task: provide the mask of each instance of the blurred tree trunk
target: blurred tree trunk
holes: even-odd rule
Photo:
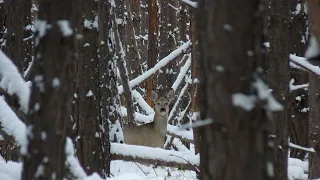
[[[266,102],[273,100],[271,96],[262,97],[260,93],[266,93],[268,89],[261,76],[262,70],[265,60],[262,47],[263,39],[263,19],[262,4],[257,0],[234,1],[232,0],[200,0],[197,15],[197,22],[199,42],[199,67],[198,71],[200,76],[199,105],[201,119],[210,119],[214,121],[210,124],[199,128],[201,134],[200,149],[200,168],[201,172],[200,179],[205,180],[219,179],[220,180],[248,180],[273,179],[274,175],[272,157],[272,148],[268,145],[269,141],[268,138],[271,129],[267,114],[268,111],[276,110],[280,110],[281,106],[276,107],[266,106]]]
[[[309,179],[315,179],[320,177],[320,133],[319,129],[320,123],[320,114],[319,107],[320,101],[319,97],[320,81],[319,77],[313,74],[309,74],[309,81],[310,84],[309,89],[309,106],[310,110],[309,115],[309,141],[311,146],[315,149],[315,153],[310,154],[309,163]],[[313,51],[320,52],[320,49],[316,50],[315,48],[319,48],[320,43],[320,6],[319,1],[307,0],[309,21],[311,32],[315,39],[318,43],[318,47],[312,46]],[[315,61],[320,61],[320,53],[314,55],[314,57],[307,57],[310,58],[316,58]],[[313,42],[314,46],[316,42]],[[307,55],[310,56],[312,55]]]
[[[148,56],[147,65],[148,69],[153,68],[156,63],[157,63],[158,55],[158,11],[157,0],[148,0]],[[151,91],[156,88],[157,83],[156,78],[157,77],[154,77],[147,81],[146,90],[146,102],[151,106],[153,106],[153,103],[151,99]]]
[[[308,106],[308,93],[307,88],[291,91],[290,108],[290,115],[291,117],[289,123],[289,135],[291,142],[292,142],[303,147],[309,147],[308,136],[308,130],[309,126],[308,113],[309,115]],[[295,1],[294,7],[292,9],[296,7],[301,7],[300,11],[296,10],[291,19],[289,28],[290,32],[290,36],[289,43],[291,45],[290,49],[290,53],[295,54],[299,56],[304,56],[304,55],[308,41],[308,27],[306,9],[304,1]],[[308,73],[299,69],[291,68],[290,71],[291,80],[294,79],[294,85],[307,84],[308,82]],[[304,160],[306,156],[306,151],[301,150],[293,148],[290,151],[290,156],[298,159]]]
[[[67,123],[70,119],[73,79],[73,68],[72,63],[74,59],[74,37],[73,30],[74,24],[71,20],[74,5],[72,0],[39,0],[39,18],[36,23],[35,59],[34,66],[34,70],[31,75],[32,83],[32,88],[29,114],[27,116],[27,125],[30,132],[28,136],[27,151],[23,158],[23,168],[22,179],[26,180],[35,179],[64,179],[66,172],[65,162],[66,160],[65,148]],[[38,171],[41,166],[42,171]],[[59,13],[56,12],[59,8]]]
[[[6,0],[5,2],[4,0],[5,10],[5,25],[7,29],[7,32],[5,37],[6,41],[6,45],[5,46],[4,51],[8,56],[14,63],[18,68],[21,71],[23,67],[23,41],[24,35],[23,37],[24,26],[23,17],[24,19],[23,10],[23,6],[22,4],[23,0]]]
[[[284,110],[280,112],[276,112],[271,115],[274,122],[275,147],[275,179],[287,180],[288,142],[290,114],[289,107],[290,109],[290,101],[291,97],[289,93],[289,89],[288,85],[290,81],[289,57],[291,44],[290,43],[290,33],[289,29],[291,16],[292,12],[291,9],[295,4],[294,0],[289,1],[285,0],[267,0],[268,8],[268,27],[267,32],[270,45],[268,56],[268,65],[267,74],[270,87],[277,100],[284,106]]]

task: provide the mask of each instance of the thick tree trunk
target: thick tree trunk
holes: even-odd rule
[[[23,158],[23,168],[22,179],[26,180],[35,179],[64,179],[66,172],[65,162],[66,158],[65,149],[67,123],[70,119],[73,80],[72,63],[74,59],[74,38],[73,29],[74,23],[70,21],[73,11],[73,0],[41,0],[39,3],[39,19],[36,23],[36,28],[37,34],[35,44],[35,59],[34,70],[31,75],[32,83],[32,89],[30,107],[29,113],[27,117],[27,124],[29,129],[27,151]],[[59,13],[56,12],[59,8]]]
[[[281,108],[273,109],[266,107],[265,101],[270,101],[273,97],[262,98],[259,94],[268,90],[260,76],[265,59],[263,54],[262,43],[263,21],[260,1],[244,0],[246,1],[221,0],[201,0],[199,6],[197,14],[199,42],[199,67],[200,83],[199,106],[201,119],[210,119],[214,121],[211,124],[200,128],[201,137],[200,146],[200,170],[201,172],[200,179],[205,180],[219,179],[220,180],[246,180],[273,179],[274,174],[273,170],[272,153],[272,148],[267,145],[270,132],[270,122],[267,117],[267,111],[272,110],[278,110]]]
[[[107,132],[108,126],[108,111],[106,99],[111,97],[107,89],[107,81],[112,81],[112,77],[107,76],[108,70],[108,61],[107,56],[112,52],[109,52],[107,43],[108,39],[107,33],[108,34],[110,19],[108,12],[110,7],[107,1],[95,1],[79,0],[79,12],[82,16],[78,23],[78,30],[82,37],[78,41],[77,78],[76,82],[77,94],[77,99],[74,118],[75,118],[77,139],[76,144],[78,157],[86,172],[90,174],[96,172],[98,172],[102,177],[106,177],[109,173],[110,166],[109,163],[109,137]]]
[[[273,113],[272,117],[274,125],[275,145],[275,175],[276,179],[281,180],[287,179],[287,170],[288,148],[288,141],[289,125],[290,115],[289,106],[291,97],[290,97],[288,85],[290,81],[289,72],[289,60],[290,46],[289,26],[292,13],[290,8],[296,4],[294,0],[289,1],[283,0],[267,0],[268,8],[268,40],[270,44],[270,47],[268,55],[268,67],[267,74],[270,87],[273,91],[273,93],[278,101],[284,106],[284,111]]]

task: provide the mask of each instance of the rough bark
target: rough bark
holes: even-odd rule
[[[32,0],[23,0],[22,4],[23,14],[23,25],[22,23],[23,33],[22,51],[22,55],[23,59],[21,59],[22,63],[21,69],[24,71],[27,70],[32,60],[33,52],[33,43],[34,39],[33,37],[33,33],[31,29],[32,21],[31,12],[32,4]]]
[[[23,37],[24,39],[23,32],[24,24],[23,19],[24,17],[22,4],[23,0],[10,0],[8,1],[4,1],[5,7],[5,27],[7,28],[6,39],[6,44],[4,50],[4,51],[7,55],[14,63],[18,68],[20,70],[22,70],[23,54]]]
[[[220,180],[246,180],[273,179],[273,175],[272,148],[267,145],[270,132],[270,122],[267,117],[264,101],[265,100],[255,94],[261,90],[257,89],[256,83],[264,83],[260,76],[265,59],[263,53],[262,45],[263,27],[262,8],[259,0],[231,1],[233,0],[201,0],[197,11],[199,46],[199,69],[198,69],[200,81],[199,106],[201,119],[211,119],[214,121],[209,125],[200,127],[199,132],[201,133],[200,150],[200,179],[205,180],[219,179]],[[241,105],[235,106],[232,99],[236,93],[241,93],[246,97],[256,97],[257,102],[253,104],[252,109],[245,110]],[[266,92],[269,87],[265,87]]]
[[[161,59],[166,56],[176,48],[176,32],[175,30],[177,26],[176,10],[172,7],[177,7],[177,2],[174,0],[167,0],[165,1],[159,1],[160,7],[160,11],[159,16],[160,14],[159,23],[159,59]],[[178,69],[176,65],[177,63],[172,62],[174,63],[170,63],[167,67],[162,70],[162,73],[160,73],[158,79],[158,83],[161,88],[169,88],[174,82],[177,75],[176,73]]]
[[[320,177],[320,152],[319,154],[320,148],[320,141],[319,143],[320,136],[319,129],[320,123],[319,119],[320,115],[319,108],[319,95],[320,81],[319,77],[313,74],[309,74],[309,81],[310,84],[309,89],[309,106],[310,110],[309,115],[309,141],[311,146],[315,149],[316,153],[311,153],[309,160],[309,179],[315,179]],[[320,45],[320,25],[319,21],[320,15],[320,10],[319,12],[320,6],[318,1],[307,0],[309,21],[311,32],[314,35]],[[316,60],[320,61],[319,54]]]
[[[4,49],[5,35],[4,33],[5,29],[5,6],[4,2],[2,3],[0,3],[0,49],[2,50]]]
[[[291,15],[291,7],[296,4],[294,0],[289,1],[283,0],[267,0],[268,8],[268,27],[267,31],[268,35],[268,41],[270,45],[268,56],[268,66],[267,73],[269,84],[276,98],[284,107],[283,111],[273,113],[272,117],[274,125],[275,145],[275,178],[283,180],[287,179],[287,170],[288,148],[288,140],[289,126],[290,114],[289,107],[291,98],[289,92],[288,83],[290,82],[289,65],[290,44],[289,27]]]
[[[109,52],[107,43],[108,39],[109,24],[110,19],[108,13],[110,7],[106,1],[95,1],[79,0],[79,12],[82,17],[78,23],[78,33],[82,35],[82,38],[78,40],[77,45],[78,56],[77,63],[77,78],[76,82],[77,94],[77,100],[74,117],[76,124],[77,139],[76,144],[77,150],[77,154],[82,165],[87,173],[92,174],[90,173],[98,172],[102,177],[106,177],[109,173],[109,137],[107,132],[108,126],[108,112],[106,99],[109,97],[107,86],[107,81],[112,80],[112,78],[107,75],[108,57]]]
[[[309,178],[311,179],[315,179],[320,177],[320,162],[319,164],[320,158],[320,136],[319,132],[320,120],[319,122],[320,114],[319,108],[320,100],[319,96],[320,92],[319,90],[320,88],[320,78],[312,74],[310,74],[309,79],[310,86],[309,87],[309,106],[310,110],[309,115],[309,124],[310,122],[309,131],[309,136],[310,146],[314,148],[316,152],[310,154],[309,165]]]
[[[158,11],[157,0],[148,0],[148,56],[147,65],[148,69],[152,68],[157,63],[158,53]],[[153,78],[147,81],[146,90],[146,101],[150,106],[154,106],[151,98],[151,91],[156,88],[156,84],[157,84],[156,78]]]
[[[29,129],[27,151],[23,158],[23,168],[22,179],[26,180],[35,179],[63,179],[66,173],[65,160],[66,160],[65,151],[66,133],[67,123],[70,118],[72,94],[73,75],[72,68],[72,62],[74,59],[74,37],[73,30],[74,24],[70,21],[73,11],[73,0],[41,0],[39,3],[39,18],[36,29],[37,33],[35,45],[35,59],[34,70],[31,76],[33,85],[31,94],[30,109],[27,118],[27,124]],[[39,172],[38,168],[42,168],[44,170]],[[51,28],[47,28],[49,24]],[[59,8],[59,13],[56,12]]]

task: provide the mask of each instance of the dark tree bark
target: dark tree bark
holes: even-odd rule
[[[31,75],[33,85],[31,94],[30,109],[27,118],[27,125],[30,132],[27,137],[28,139],[27,151],[23,158],[23,168],[22,179],[26,180],[35,179],[64,179],[66,172],[65,162],[66,158],[65,149],[67,123],[70,118],[73,80],[72,63],[74,59],[74,37],[73,30],[74,24],[70,21],[73,11],[73,0],[39,0],[39,19],[36,24],[35,59],[34,70]],[[42,167],[42,171],[38,170]],[[56,12],[59,8],[59,13]]]
[[[6,44],[4,50],[4,51],[7,55],[14,63],[18,68],[21,72],[22,69],[23,55],[23,37],[24,39],[23,32],[24,24],[23,19],[24,17],[23,12],[23,8],[22,4],[23,0],[10,0],[8,1],[4,1],[5,7],[5,27],[7,28],[6,39]]]
[[[308,136],[308,130],[309,126],[308,115],[309,114],[308,107],[308,91],[305,89],[300,89],[291,92],[290,107],[290,111],[289,136],[292,143],[305,147],[309,147]],[[291,44],[290,53],[295,54],[299,56],[304,56],[304,55],[308,41],[308,27],[306,9],[304,5],[305,2],[303,1],[295,1],[296,3],[292,9],[299,5],[302,9],[298,12],[295,12],[290,22],[290,40],[289,44]],[[294,85],[304,84],[308,83],[308,73],[294,68],[290,68],[290,74],[291,78],[295,80]],[[290,156],[298,159],[304,160],[306,156],[306,151],[301,150],[292,148],[290,151]]]
[[[309,106],[310,110],[309,115],[309,141],[311,146],[315,149],[315,153],[310,154],[309,163],[309,179],[315,179],[320,177],[320,149],[320,133],[319,129],[320,123],[319,119],[320,115],[319,108],[320,101],[319,96],[320,81],[319,77],[313,74],[309,74],[309,84],[310,82],[309,91]],[[311,34],[315,37],[319,46],[320,42],[320,6],[317,1],[307,0],[308,10],[308,14]],[[310,58],[316,58],[315,61],[320,61],[319,54],[314,57],[307,57]]]
[[[147,65],[148,69],[153,68],[156,63],[157,63],[158,55],[158,11],[157,0],[148,0],[148,56]],[[151,91],[156,88],[156,84],[157,84],[156,78],[151,78],[153,79],[148,80],[146,87],[146,102],[152,107],[153,103],[151,99]]]
[[[259,0],[251,1],[253,0],[238,1],[228,0],[201,0],[197,11],[199,46],[199,69],[198,69],[200,81],[199,106],[201,119],[211,119],[214,121],[209,125],[203,126],[198,130],[201,134],[200,149],[200,179],[205,180],[219,179],[220,180],[246,180],[273,179],[272,147],[268,146],[270,131],[270,121],[267,117],[267,111],[278,110],[281,108],[273,109],[267,108],[265,103],[273,97],[264,98],[258,95],[268,89],[261,78],[262,68],[265,61],[262,45],[263,33],[263,18],[262,5]],[[237,102],[238,100],[243,103],[253,105],[250,107],[246,107]],[[239,99],[241,96],[250,101],[244,102]],[[251,98],[256,100],[251,101]]]
[[[79,0],[79,12],[82,16],[78,23],[78,31],[82,36],[82,38],[78,40],[77,47],[78,54],[77,65],[77,78],[76,83],[77,95],[74,116],[76,126],[77,142],[76,140],[77,153],[80,161],[86,172],[90,174],[96,172],[97,172],[103,177],[109,176],[110,170],[109,147],[108,124],[108,116],[110,109],[107,103],[111,106],[113,102],[107,102],[108,98],[112,97],[108,88],[108,81],[112,82],[112,77],[108,73],[108,61],[112,61],[108,59],[110,53],[108,49],[108,31],[110,31],[110,18],[109,14],[110,5],[106,0],[100,1],[95,1]]]
[[[21,69],[25,71],[26,70],[27,70],[32,60],[33,52],[33,41],[34,41],[32,29],[31,30],[32,22],[31,12],[32,4],[32,0],[23,0],[22,4],[23,14],[23,25],[22,23],[23,33],[22,51],[22,55],[23,59],[21,59],[22,63]]]
[[[287,179],[287,170],[288,148],[288,140],[290,113],[289,109],[290,99],[289,89],[288,85],[290,81],[289,72],[289,62],[290,46],[289,26],[292,12],[291,9],[295,4],[294,0],[290,1],[282,0],[267,0],[268,8],[268,27],[267,32],[270,45],[268,56],[268,68],[267,73],[269,84],[276,98],[284,107],[283,111],[273,113],[272,117],[274,125],[275,145],[275,178],[283,180]]]
[[[5,41],[5,33],[4,35],[5,29],[5,3],[3,2],[1,3],[0,4],[0,49],[2,50],[4,49]]]
[[[177,47],[176,42],[176,34],[177,34],[175,30],[177,26],[176,10],[173,8],[177,6],[177,2],[174,0],[167,0],[165,1],[159,1],[160,5],[159,39],[159,59],[161,59],[165,57],[170,53]],[[175,62],[171,62],[167,67],[162,69],[162,73],[159,74],[158,79],[158,83],[162,88],[167,89],[165,88],[170,88],[173,83],[174,83],[175,79],[178,75],[173,73],[178,71],[178,69]]]

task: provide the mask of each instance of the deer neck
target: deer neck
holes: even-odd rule
[[[155,130],[159,132],[164,135],[165,134],[167,129],[167,125],[168,115],[163,115],[156,113],[155,112],[154,120],[154,122],[153,120]]]

